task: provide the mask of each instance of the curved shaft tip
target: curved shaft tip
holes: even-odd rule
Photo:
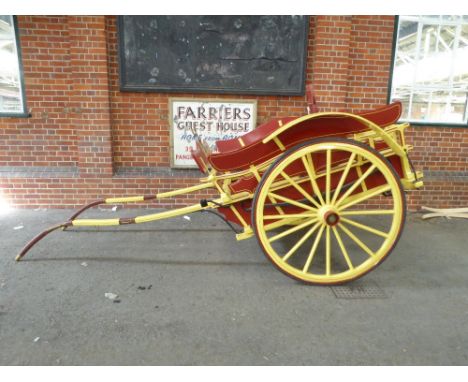
[[[57,225],[49,228],[45,230],[33,238],[21,251],[15,258],[15,261],[20,261],[31,248],[39,241],[52,232],[63,227],[67,227],[73,224],[69,220],[68,222]]]

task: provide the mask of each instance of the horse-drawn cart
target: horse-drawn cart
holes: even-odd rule
[[[194,186],[153,195],[112,198],[95,201],[82,208],[66,222],[50,228],[35,237],[15,258],[19,261],[35,243],[54,230],[68,227],[117,225],[149,222],[199,211],[216,209],[227,221],[241,227],[236,236],[239,241],[255,236],[267,257],[282,271],[295,279],[314,284],[339,284],[358,278],[374,268],[385,259],[395,246],[403,229],[406,209],[405,191],[422,187],[422,174],[414,169],[408,157],[410,146],[406,144],[404,131],[410,124],[396,124],[401,114],[401,103],[397,102],[376,110],[360,114],[328,112],[274,119],[237,139],[218,141],[213,152],[199,138],[192,156],[205,176]],[[149,201],[198,191],[211,188],[219,193],[219,197],[181,208],[132,218],[98,219],[82,219],[77,217],[87,209],[96,205]]]

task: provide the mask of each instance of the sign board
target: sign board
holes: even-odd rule
[[[127,15],[118,17],[118,26],[120,87],[121,91],[170,92],[224,94],[248,94],[303,95],[304,91],[309,27],[309,16],[289,15]]]
[[[254,129],[256,124],[257,100],[232,100],[226,99],[204,100],[177,98],[170,98],[169,103],[169,120],[171,135],[171,167],[178,168],[198,168],[191,156],[191,147],[195,148],[194,134],[192,128],[196,130],[201,139],[206,141],[213,151],[216,151],[215,141],[220,140],[225,140],[239,137]]]

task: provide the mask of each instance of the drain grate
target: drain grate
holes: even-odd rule
[[[335,286],[331,287],[332,290],[336,298],[343,299],[371,299],[386,298],[388,297],[382,289],[374,282],[370,281],[364,282],[354,282],[350,284],[341,286]]]

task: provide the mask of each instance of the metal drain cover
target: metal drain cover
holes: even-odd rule
[[[386,298],[388,297],[382,289],[374,282],[370,281],[364,282],[356,282],[346,285],[339,286],[335,286],[331,287],[332,290],[336,298],[345,299],[365,299]]]

